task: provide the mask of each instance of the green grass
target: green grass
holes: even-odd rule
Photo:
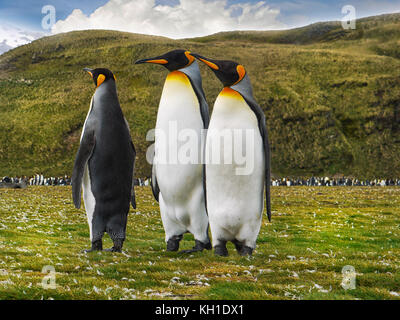
[[[123,254],[102,252],[85,254],[80,251],[90,246],[89,233],[84,210],[76,210],[72,204],[70,187],[31,187],[24,190],[12,190],[0,189],[0,299],[283,299],[400,299],[393,293],[400,293],[400,188],[322,187],[272,187],[273,211],[273,221],[269,224],[265,216],[254,255],[250,258],[240,257],[235,251],[233,245],[229,245],[230,257],[215,257],[211,251],[187,255],[165,252],[164,234],[158,208],[148,187],[137,188],[138,210],[130,212],[125,245]],[[356,290],[346,290],[341,287],[342,276],[341,270],[346,265],[354,266],[357,273]],[[43,277],[42,268],[47,265],[55,266],[57,288],[44,290],[41,285]],[[181,244],[181,249],[189,249],[193,244],[193,237],[187,234]],[[104,247],[111,247],[111,240],[105,236]]]
[[[0,56],[0,175],[31,175],[42,172],[45,176],[71,174],[80,134],[94,89],[92,82],[82,68],[87,67],[108,67],[116,74],[120,102],[130,126],[137,152],[136,175],[140,177],[150,176],[150,168],[145,159],[146,150],[150,143],[145,140],[147,131],[154,128],[158,105],[167,71],[159,66],[131,64],[136,59],[158,55],[177,48],[183,48],[217,59],[231,59],[244,64],[251,78],[255,97],[266,114],[272,151],[272,168],[275,175],[295,176],[344,174],[361,178],[394,177],[400,176],[400,96],[400,13],[357,20],[357,30],[344,31],[339,23],[322,23],[287,31],[259,32],[228,32],[201,38],[178,40],[103,30],[72,32],[44,38]],[[205,66],[201,65],[205,93],[211,109],[222,85]]]

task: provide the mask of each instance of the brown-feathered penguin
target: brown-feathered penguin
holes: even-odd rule
[[[250,80],[244,67],[236,62],[209,59],[196,54],[192,55],[208,65],[222,83],[224,87],[215,102],[207,134],[205,150],[207,162],[206,167],[206,176],[207,204],[214,251],[216,255],[229,255],[226,246],[227,241],[232,241],[240,255],[251,255],[255,247],[261,224],[264,205],[264,189],[266,192],[267,216],[271,219],[270,184],[270,150],[264,113],[254,99]],[[245,158],[250,164],[248,172],[243,171],[243,163],[239,163],[235,155],[239,150],[246,151]],[[232,162],[222,160],[216,163],[213,152],[224,156],[228,155]],[[220,139],[227,133],[231,135],[232,143],[220,145]],[[216,150],[215,146],[222,146]]]
[[[113,247],[107,251],[121,252],[126,235],[127,216],[129,211],[130,203],[136,208],[135,196],[133,182],[133,175],[136,152],[131,138],[128,124],[123,114],[118,100],[115,77],[111,71],[107,69],[99,68],[94,70],[85,68],[92,78],[96,86],[96,90],[91,100],[90,108],[83,127],[80,143],[74,166],[72,178],[72,190],[73,200],[77,209],[81,207],[81,188],[83,188],[83,197],[88,220],[92,245],[90,251],[102,250],[102,237],[106,231],[113,241]]]
[[[195,236],[195,247],[190,252],[211,249],[211,245],[208,234],[208,220],[205,201],[203,164],[200,157],[203,153],[204,143],[202,136],[209,123],[209,112],[202,86],[202,81],[198,64],[196,60],[189,51],[181,50],[175,50],[160,56],[136,61],[136,64],[150,63],[165,66],[169,71],[164,85],[157,116],[156,131],[162,133],[165,139],[158,138],[156,132],[155,145],[155,159],[161,160],[167,154],[167,161],[157,161],[153,164],[152,185],[155,198],[159,201],[162,221],[165,231],[165,238],[168,251],[177,251],[183,234],[189,232]],[[183,149],[188,142],[178,137],[186,132],[194,134],[197,139],[196,143],[191,145],[192,149],[197,155],[195,161],[182,162],[176,151]],[[169,161],[173,158],[178,161]]]

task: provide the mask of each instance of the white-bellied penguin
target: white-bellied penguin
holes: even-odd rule
[[[253,97],[252,88],[249,77],[244,67],[236,62],[230,61],[212,60],[193,53],[193,56],[208,65],[222,83],[224,87],[215,102],[207,135],[205,151],[207,160],[206,169],[207,206],[215,255],[229,255],[225,243],[230,240],[234,243],[239,254],[244,255],[251,255],[255,247],[261,224],[264,205],[264,188],[266,192],[267,217],[271,220],[270,185],[270,150],[264,113]],[[249,164],[247,171],[243,168],[242,159],[237,157],[238,151],[245,154],[244,160]],[[226,134],[230,134],[231,141],[218,148],[220,141]],[[224,158],[220,161],[215,161],[222,154]]]
[[[152,168],[152,185],[153,193],[160,205],[161,216],[165,232],[165,240],[167,244],[167,251],[178,251],[180,241],[185,233],[189,232],[194,235],[195,245],[192,249],[185,252],[201,251],[205,248],[212,249],[208,233],[208,219],[205,200],[204,166],[201,158],[204,150],[204,129],[207,129],[209,122],[209,112],[202,85],[202,81],[198,64],[196,60],[189,51],[181,50],[175,50],[153,58],[139,60],[134,63],[138,64],[149,63],[162,65],[167,68],[169,72],[164,85],[157,115],[155,145],[155,161]],[[189,143],[193,158],[184,161],[179,154]],[[193,133],[195,139],[190,144],[183,135]]]
[[[83,127],[79,148],[77,153],[72,176],[72,190],[73,200],[77,209],[81,207],[81,190],[83,186],[83,197],[89,225],[92,248],[86,252],[102,250],[102,237],[106,231],[113,241],[113,247],[107,251],[121,252],[126,235],[127,216],[129,211],[130,203],[136,208],[135,196],[133,182],[133,175],[136,152],[131,137],[128,123],[123,114],[118,100],[115,77],[112,72],[107,69],[99,68],[94,70],[87,68],[83,69],[90,74],[96,86],[96,90],[91,100],[90,108]]]

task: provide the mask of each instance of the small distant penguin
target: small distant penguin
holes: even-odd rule
[[[134,165],[136,153],[130,134],[129,126],[123,114],[118,99],[115,78],[111,70],[100,68],[94,70],[85,68],[92,78],[96,86],[96,90],[91,100],[90,108],[83,127],[79,149],[77,153],[72,176],[72,191],[73,199],[76,209],[81,207],[81,187],[83,187],[83,197],[88,220],[92,245],[91,249],[86,252],[103,250],[102,241],[104,231],[108,233],[113,242],[113,247],[106,251],[121,252],[126,235],[127,218],[130,204],[136,208],[133,180]]]
[[[151,183],[154,195],[160,206],[161,217],[165,231],[165,240],[167,244],[167,251],[178,251],[180,242],[184,234],[188,232],[194,235],[195,245],[192,250],[188,250],[183,252],[201,251],[205,249],[211,250],[211,244],[208,233],[208,218],[206,210],[204,183],[204,164],[199,157],[203,155],[204,143],[203,134],[209,123],[209,112],[202,85],[202,81],[198,64],[196,60],[189,51],[181,50],[175,50],[154,58],[138,60],[136,64],[150,63],[162,65],[169,70],[164,86],[159,106],[156,125],[155,150],[155,161],[153,165]],[[186,132],[195,132],[198,139],[194,147],[198,155],[197,160],[184,163],[177,157],[178,152],[187,142],[179,139],[179,134]],[[166,139],[157,138],[157,131],[162,132]],[[166,155],[164,163],[160,160]],[[170,161],[172,156],[177,161]]]
[[[206,175],[207,205],[214,250],[215,255],[228,256],[226,245],[227,241],[233,242],[239,255],[252,255],[261,226],[264,206],[264,189],[266,193],[267,214],[270,221],[271,215],[270,186],[271,182],[270,157],[270,150],[264,113],[253,97],[252,88],[249,77],[244,67],[237,63],[232,61],[212,60],[193,53],[198,59],[208,65],[222,83],[224,87],[215,102],[206,139]],[[253,169],[245,173],[238,173],[238,169],[244,166],[235,159],[235,154],[240,146],[241,153],[246,152],[246,159],[253,163]],[[217,152],[224,157],[229,153],[231,161],[227,162],[223,160],[218,163],[214,163],[215,144],[221,146]],[[231,142],[221,145],[220,141],[226,132],[231,133]],[[235,131],[241,133],[242,139],[235,138]],[[252,143],[247,143],[247,135],[250,133]]]

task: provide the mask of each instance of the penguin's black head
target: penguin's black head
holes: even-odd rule
[[[163,65],[165,67],[170,71],[175,71],[186,67],[192,64],[196,60],[189,51],[183,50],[173,50],[163,55],[151,58],[138,60],[134,63],[137,64],[150,63]]]
[[[246,73],[245,68],[241,65],[235,62],[227,60],[213,60],[193,53],[192,55],[210,67],[210,68],[215,74],[225,87],[229,87],[234,85],[238,83],[245,77]]]
[[[114,75],[110,70],[103,68],[89,69],[91,68],[84,68],[83,70],[88,72],[91,76],[96,86],[97,87],[98,87],[103,83],[110,80],[115,81],[116,79]]]

